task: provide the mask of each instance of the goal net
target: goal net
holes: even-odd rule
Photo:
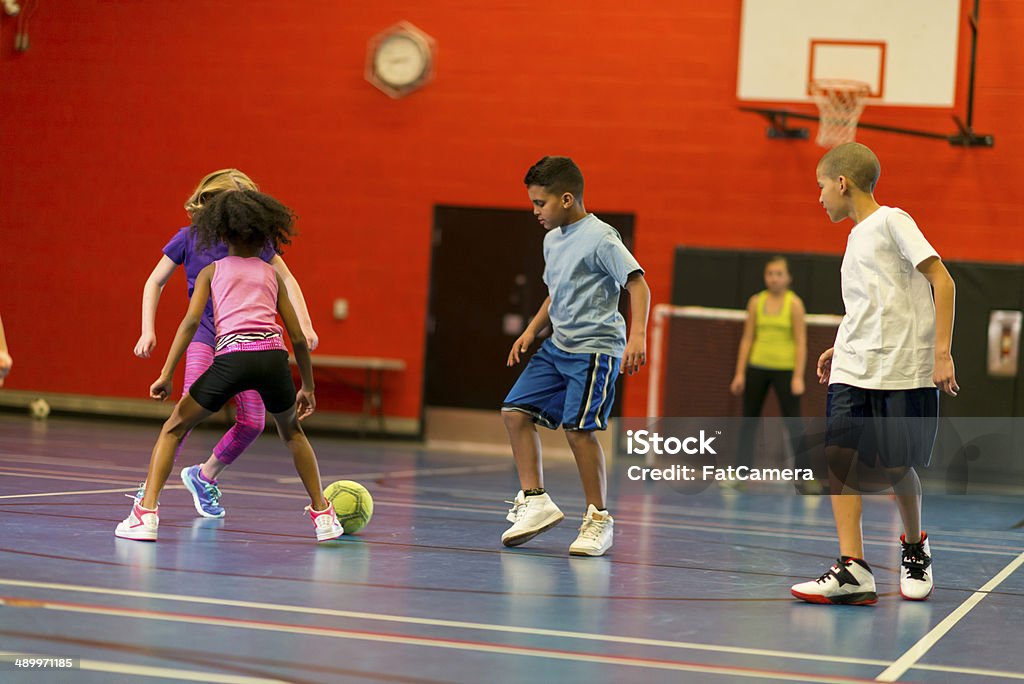
[[[742,412],[742,397],[734,397],[728,390],[735,371],[736,358],[746,315],[744,310],[720,309],[691,306],[680,307],[662,304],[654,307],[650,356],[651,372],[648,389],[647,416],[653,418],[669,416],[690,417],[717,417],[740,416]],[[808,330],[804,407],[808,414],[813,406],[824,410],[826,387],[817,382],[815,367],[819,354],[833,345],[841,316],[809,314],[806,318]],[[763,413],[767,416],[780,416],[774,393],[770,393]]]

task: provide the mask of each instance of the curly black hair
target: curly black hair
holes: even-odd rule
[[[207,202],[194,217],[193,226],[199,248],[206,249],[219,243],[243,245],[258,250],[269,244],[279,253],[283,244],[290,244],[290,237],[295,235],[294,224],[296,217],[293,211],[271,196],[254,190],[238,190],[219,193]]]

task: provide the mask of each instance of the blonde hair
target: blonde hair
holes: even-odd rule
[[[237,169],[229,168],[212,172],[202,179],[192,194],[186,201],[184,205],[185,210],[192,216],[203,207],[206,202],[213,197],[225,191],[242,190],[260,190],[255,182],[244,173]]]

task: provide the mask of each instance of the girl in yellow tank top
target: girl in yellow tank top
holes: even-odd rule
[[[755,418],[760,416],[769,390],[774,389],[783,416],[788,419],[800,418],[800,398],[805,389],[806,339],[805,309],[802,300],[788,288],[792,280],[784,257],[775,257],[766,263],[764,275],[766,289],[750,297],[747,307],[747,315],[730,390],[735,395],[743,397],[743,417]],[[736,465],[750,465],[753,457],[753,432],[756,424],[746,420],[742,429]],[[801,446],[801,429],[797,421],[789,420],[787,428],[798,467],[805,467],[806,455]]]
[[[786,401],[797,397],[795,415],[799,415],[799,398],[804,392],[804,373],[806,362],[806,334],[805,311],[802,300],[789,288],[791,278],[785,257],[773,257],[765,266],[765,279],[766,289],[752,296],[747,304],[747,316],[737,358],[735,373],[730,389],[734,395],[745,395],[748,372],[750,368],[771,371],[787,371],[785,384],[778,382],[782,375],[773,382],[781,403],[787,393]],[[755,415],[759,415],[768,388],[766,386],[761,393]]]
[[[792,315],[792,304],[795,294],[790,290],[783,291],[781,307],[774,312],[770,312],[768,305],[770,299],[777,299],[770,290],[764,290],[756,295],[754,335],[749,355],[748,365],[771,370],[793,370],[795,366],[796,356]],[[778,301],[771,304],[777,305]]]

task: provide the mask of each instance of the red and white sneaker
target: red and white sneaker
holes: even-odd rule
[[[861,559],[848,558],[844,561],[838,558],[836,563],[818,579],[793,585],[790,590],[794,596],[808,602],[824,604],[843,604],[862,605],[877,603],[876,587],[872,571],[866,562]]]
[[[334,503],[328,502],[328,508],[322,511],[317,511],[313,509],[311,505],[306,507],[304,511],[308,511],[314,525],[318,542],[328,541],[341,537],[344,533],[344,528],[337,518],[333,504]]]
[[[142,541],[156,541],[159,521],[158,507],[152,510],[143,508],[139,502],[133,502],[132,511],[127,518],[116,526],[115,535],[120,538]]]
[[[900,592],[902,597],[907,600],[922,601],[929,597],[933,589],[932,562],[927,534],[922,532],[921,540],[917,543],[907,543],[903,534],[900,538],[902,548],[900,576]]]

